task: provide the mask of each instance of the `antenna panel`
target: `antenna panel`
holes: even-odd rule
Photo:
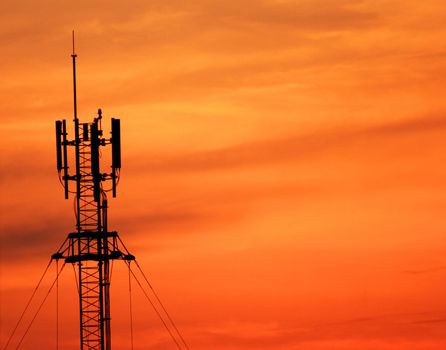
[[[56,129],[56,149],[57,169],[59,173],[63,168],[62,163],[62,145],[61,141],[62,133],[62,122],[60,121],[56,121],[55,125]]]
[[[115,169],[120,169],[121,167],[121,148],[120,127],[120,119],[111,118],[111,130],[112,136],[111,140],[112,146],[112,168]]]
[[[89,140],[89,136],[88,123],[84,123],[83,126],[83,139],[84,141],[88,141]]]
[[[65,199],[68,199],[69,195],[68,174],[68,163],[67,142],[66,119],[65,121],[64,119],[62,122],[62,137],[63,157],[63,161],[64,177],[63,175],[64,183],[65,195]]]
[[[93,179],[94,187],[94,198],[97,203],[100,199],[100,190],[101,192],[100,186],[101,178],[100,174],[99,155],[99,148],[100,144],[99,137],[98,123],[94,122],[91,126],[91,167]]]

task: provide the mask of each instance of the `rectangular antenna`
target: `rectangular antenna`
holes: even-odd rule
[[[121,150],[120,129],[120,119],[111,118],[111,130],[112,136],[111,140],[112,146],[112,167],[115,169],[120,169],[121,167]]]
[[[113,171],[111,175],[112,177],[112,195],[114,199],[116,196],[117,180],[117,175],[115,169],[113,169]]]
[[[88,123],[83,123],[83,139],[84,141],[88,141],[89,140],[89,136]]]
[[[65,199],[68,199],[69,195],[68,174],[68,163],[67,142],[66,119],[65,121],[64,119],[62,122],[62,137],[63,157],[63,163],[64,175],[63,175],[65,194]]]
[[[116,197],[117,174],[117,170],[121,168],[121,151],[120,128],[120,119],[111,118],[111,130],[112,136],[111,140],[112,148],[112,193],[113,197]]]
[[[94,189],[94,200],[99,203],[100,199],[100,184],[101,180],[100,176],[99,153],[99,146],[100,144],[99,139],[99,135],[98,124],[96,120],[91,126],[91,167],[93,179]]]
[[[59,173],[63,168],[62,163],[62,145],[61,141],[62,133],[62,122],[57,120],[55,125],[56,127],[56,151],[57,169]]]

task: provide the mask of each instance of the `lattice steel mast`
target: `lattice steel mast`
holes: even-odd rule
[[[110,259],[135,260],[134,256],[129,253],[121,243],[117,231],[108,231],[107,216],[108,201],[103,185],[107,182],[111,183],[111,191],[116,197],[116,187],[121,166],[120,143],[120,120],[111,118],[111,137],[106,139],[103,135],[102,124],[102,110],[98,109],[98,115],[90,123],[80,123],[77,114],[76,77],[76,54],[74,48],[74,32],[73,35],[73,51],[72,55],[73,75],[74,110],[74,140],[69,140],[65,120],[56,120],[57,166],[58,172],[65,189],[65,198],[68,199],[69,193],[75,193],[76,219],[76,231],[69,234],[59,251],[52,256],[55,259],[65,259],[65,263],[71,263],[78,266],[78,277],[80,321],[80,350],[111,350],[110,301]],[[110,145],[112,149],[112,171],[103,173],[100,169],[100,149]],[[74,147],[75,154],[75,175],[69,175],[68,156],[68,149]],[[70,182],[75,182],[76,190],[71,192],[68,187]]]

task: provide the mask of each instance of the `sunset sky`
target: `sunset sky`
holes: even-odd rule
[[[122,170],[117,199],[110,199],[109,221],[145,270],[192,350],[446,350],[446,5],[444,0],[396,0],[132,1],[2,1],[0,8],[1,203],[0,345],[2,349],[49,259],[75,225],[73,198],[65,200],[56,172],[54,120],[72,118],[71,31],[76,30],[79,117],[87,123],[102,107],[107,134],[111,117],[122,118]],[[135,283],[133,287],[135,349],[176,349]],[[124,263],[115,261],[112,284],[112,320],[114,349],[130,349],[127,271]],[[72,266],[66,266],[60,281],[60,349],[79,349],[78,310]],[[25,340],[21,349],[55,349],[55,297],[52,293]],[[56,272],[51,268],[49,278],[43,281],[43,296]]]

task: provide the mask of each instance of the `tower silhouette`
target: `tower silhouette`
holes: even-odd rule
[[[120,119],[111,118],[111,134],[109,138],[105,137],[102,127],[103,116],[101,108],[91,122],[81,123],[78,118],[77,113],[76,78],[76,55],[74,47],[74,31],[73,34],[73,51],[72,55],[74,107],[74,139],[68,139],[66,120],[56,120],[56,146],[57,169],[65,190],[65,199],[69,198],[70,193],[75,195],[76,230],[68,235],[58,251],[52,256],[53,260],[64,259],[66,263],[70,263],[77,267],[77,282],[79,294],[80,350],[111,350],[110,283],[110,261],[119,259],[129,261],[136,258],[127,251],[116,231],[109,231],[107,211],[108,207],[107,192],[111,191],[114,198],[116,194],[116,187],[119,180],[121,163]],[[100,161],[101,149],[111,146],[112,159],[111,172],[102,172]],[[69,166],[68,162],[70,149],[74,149],[75,169],[74,174],[69,172]],[[75,190],[70,190],[70,183],[75,183]],[[104,189],[107,182],[112,187],[108,190]]]

